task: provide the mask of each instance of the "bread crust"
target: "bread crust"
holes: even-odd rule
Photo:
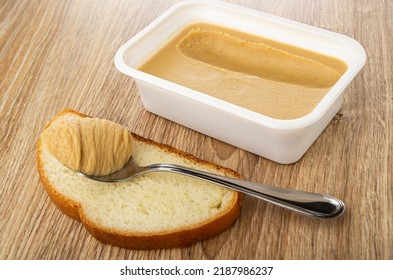
[[[88,219],[83,213],[83,209],[80,204],[60,194],[52,184],[45,173],[41,153],[43,148],[41,138],[39,138],[36,145],[37,157],[37,167],[40,178],[43,185],[50,198],[59,209],[68,216],[83,223],[87,230],[91,234],[98,240],[103,243],[130,249],[158,249],[189,246],[201,240],[207,239],[219,234],[231,226],[239,216],[244,197],[242,193],[235,192],[231,205],[226,212],[207,221],[195,226],[186,227],[173,231],[145,233],[119,231],[101,227]],[[135,138],[146,143],[201,164],[209,166],[229,176],[237,178],[242,178],[238,173],[230,169],[216,165],[210,162],[204,161],[184,152],[167,145],[159,143],[153,141],[142,137],[131,132]],[[83,117],[90,117],[71,109],[66,109],[57,115],[46,125],[44,129],[48,127],[58,118],[66,114],[74,114]]]

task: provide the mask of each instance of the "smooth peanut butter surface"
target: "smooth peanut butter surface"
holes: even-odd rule
[[[137,68],[140,70],[234,104],[277,119],[292,119],[301,117],[311,112],[346,70],[347,66],[340,60],[323,55],[230,29],[204,23],[190,25],[180,32],[155,54]]]
[[[103,119],[91,118],[86,117],[78,119],[64,119],[53,124],[43,133],[42,138],[43,143],[47,148],[61,163],[74,170],[90,175],[107,175],[121,169],[129,159],[132,153],[132,136],[126,128],[118,124]]]
[[[177,45],[177,49],[184,55],[193,59],[201,61],[216,67],[259,77],[292,84],[302,85],[308,87],[317,87],[321,88],[333,86],[341,75],[335,70],[320,63],[313,60],[298,56],[262,43],[249,42],[222,32],[216,31],[196,29],[192,29]]]

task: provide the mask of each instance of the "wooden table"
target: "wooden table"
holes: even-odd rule
[[[393,78],[392,56],[393,1],[266,0],[230,1],[237,4],[341,33],[358,40],[364,47],[368,55],[367,64],[346,90],[343,107],[301,160],[291,165],[278,164],[206,136],[147,112],[143,109],[133,80],[117,71],[113,62],[115,51],[125,42],[177,1],[127,0],[83,0],[79,1],[25,0],[0,0],[0,200],[0,259],[393,259],[393,253],[393,170]],[[247,179],[274,185],[329,194],[345,200],[347,212],[336,220],[319,220],[299,215],[247,196],[240,217],[232,227],[220,235],[187,248],[166,250],[134,251],[101,244],[91,237],[80,223],[68,218],[54,206],[41,185],[36,169],[35,144],[41,129],[55,114],[65,108],[71,108],[93,116],[104,118],[126,125],[130,130],[148,138],[171,145],[201,158],[236,170]]]

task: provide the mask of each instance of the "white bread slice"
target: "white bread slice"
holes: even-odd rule
[[[239,214],[243,198],[242,194],[213,184],[181,175],[163,172],[151,173],[137,177],[129,181],[118,183],[102,183],[89,180],[78,175],[60,163],[46,148],[40,137],[37,143],[37,163],[41,180],[48,194],[57,207],[70,217],[82,222],[90,233],[101,242],[117,246],[134,249],[152,249],[188,246],[200,240],[206,239],[216,235],[227,229],[235,221]],[[241,178],[236,172],[201,160],[171,147],[148,140],[133,134],[133,158],[141,165],[147,165],[153,163],[173,163],[233,177]],[[83,118],[87,116],[72,110],[65,110],[53,118],[44,129],[48,129],[52,124],[61,119]]]

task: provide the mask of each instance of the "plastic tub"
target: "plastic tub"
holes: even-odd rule
[[[288,164],[299,160],[332,119],[341,107],[343,99],[344,90],[365,64],[366,56],[364,49],[358,42],[348,37],[311,26],[220,1],[184,1],[175,5],[155,20],[117,50],[115,58],[115,64],[118,70],[135,79],[141,99],[146,110],[205,134],[279,163]],[[206,22],[227,27],[313,51],[340,59],[346,63],[349,68],[325,96],[312,112],[300,118],[288,120],[274,119],[207,95],[148,74],[135,69],[161,47],[173,36],[186,26],[195,22]]]

